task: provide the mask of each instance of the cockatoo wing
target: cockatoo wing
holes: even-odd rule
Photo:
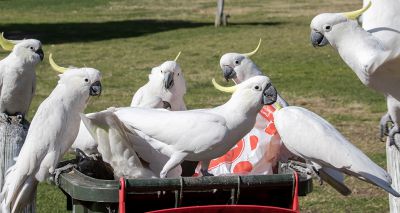
[[[400,91],[398,87],[400,80],[400,71],[399,67],[400,63],[400,4],[398,0],[373,0],[371,6],[362,16],[363,21],[362,26],[365,30],[371,33],[373,37],[380,41],[384,49],[390,54],[384,55],[385,59],[377,60],[371,63],[378,63],[374,70],[374,73],[371,77],[371,81],[372,87],[386,94],[389,94],[400,101]],[[369,0],[364,0],[364,5],[368,4]]]
[[[331,167],[347,174],[352,175],[378,186],[396,196],[400,196],[400,194],[391,188],[391,179],[388,173],[367,157],[364,153],[349,142],[328,122],[316,114],[301,107],[290,106],[281,109],[274,113],[275,125],[286,147],[295,154],[312,161],[324,167]]]
[[[350,150],[344,147],[344,149],[340,149],[342,158],[337,157],[337,152],[332,152],[333,148],[345,146],[343,143],[344,138],[330,124],[315,115],[311,112],[300,107],[290,106],[281,109],[274,113],[275,125],[285,145],[291,152],[304,158],[309,159],[319,164],[322,166],[329,164],[336,168],[342,168],[352,166],[349,162]],[[301,133],[303,134],[301,138],[297,140],[293,140]],[[308,131],[299,131],[299,129],[305,129]],[[325,162],[324,164],[320,164],[319,161]]]
[[[86,117],[84,114],[81,114],[81,118],[85,125],[99,144],[98,148],[103,157],[103,160],[108,163],[113,167],[115,176],[117,177],[134,178],[148,178],[155,177],[154,173],[147,169],[145,169],[137,156],[132,146],[128,141],[129,140],[126,134],[127,130],[124,125],[112,111],[105,111],[91,114]]]
[[[164,150],[169,148],[166,145],[166,144],[151,138],[142,132],[138,131],[126,123],[125,126],[128,130],[126,133],[129,139],[129,142],[140,158],[147,162],[150,169],[155,174],[159,174],[163,168],[165,164],[169,159],[169,157],[158,150]],[[167,177],[172,178],[180,177],[182,173],[182,169],[180,165],[171,170],[167,173]],[[168,151],[173,152],[173,149]]]
[[[371,33],[383,43],[386,48],[395,50],[396,48],[399,53],[400,45],[400,13],[399,15],[400,7],[400,2],[397,0],[373,0],[371,6],[368,10],[363,13],[362,18],[362,24],[363,28]],[[371,1],[369,0],[364,0],[364,7]]]
[[[227,130],[226,123],[224,118],[215,114],[207,113],[204,111],[180,111],[172,112],[164,110],[133,108],[119,108],[115,113],[124,123],[141,132],[155,140],[174,148],[174,150],[185,151],[192,153],[197,153],[203,151],[207,148],[211,147],[213,143],[221,140],[225,135]]]

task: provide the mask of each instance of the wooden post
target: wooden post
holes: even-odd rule
[[[0,116],[0,187],[2,188],[4,184],[6,171],[13,165],[15,164],[14,158],[18,156],[26,137],[28,130],[29,126],[29,122],[25,120],[21,121],[14,116],[12,116],[10,121],[6,120],[1,114]],[[35,197],[32,198],[32,203],[26,207],[26,209],[22,212],[26,213],[30,213],[35,212]]]
[[[395,145],[391,146],[389,146],[389,139],[387,139],[386,146],[387,164],[387,168],[388,172],[391,176],[392,180],[392,187],[398,192],[400,192],[400,150]],[[389,200],[390,212],[393,213],[400,213],[400,198],[397,198],[389,194]],[[400,141],[400,134],[396,134],[395,137],[396,137],[396,141]]]
[[[217,8],[215,22],[215,27],[217,27],[221,26],[222,23],[224,18],[224,12],[223,14],[224,6],[224,0],[217,0]]]

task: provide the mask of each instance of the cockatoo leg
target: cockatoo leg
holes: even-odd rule
[[[174,152],[171,156],[170,158],[164,166],[161,172],[160,173],[160,178],[165,178],[168,172],[183,162],[184,158],[188,155],[188,153],[182,152]]]
[[[389,144],[392,145],[396,145],[399,149],[400,147],[400,141],[396,141],[395,136],[396,134],[400,134],[400,129],[399,127],[395,122],[393,126],[390,130],[388,135],[390,142]]]
[[[381,117],[380,122],[380,139],[383,143],[385,141],[384,136],[388,136],[389,132],[389,124],[393,122],[391,118],[389,113],[387,112],[386,114]]]
[[[59,186],[59,178],[60,174],[65,173],[63,172],[67,172],[73,169],[74,168],[76,168],[76,165],[74,164],[68,164],[64,166],[59,168],[55,169],[53,174],[54,176],[54,181],[57,186]]]
[[[214,176],[214,175],[208,172],[208,169],[210,162],[209,160],[206,160],[201,162],[201,167],[200,172],[201,172],[203,176]]]

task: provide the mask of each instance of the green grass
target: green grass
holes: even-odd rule
[[[222,82],[219,59],[225,52],[250,52],[256,45],[259,38],[264,39],[259,53],[252,57],[257,64],[272,80],[274,84],[289,103],[306,107],[325,117],[381,166],[385,166],[385,157],[384,144],[378,142],[376,136],[379,117],[385,110],[384,98],[362,85],[355,75],[344,63],[331,47],[313,49],[309,41],[309,24],[313,16],[323,11],[340,12],[358,8],[360,2],[355,0],[349,1],[318,0],[310,1],[279,1],[233,0],[226,1],[226,12],[231,15],[229,27],[216,29],[213,25],[215,6],[215,0],[187,1],[174,0],[166,1],[107,1],[103,0],[85,1],[28,0],[10,1],[0,0],[0,31],[4,31],[10,38],[37,38],[41,40],[47,55],[52,52],[57,63],[66,66],[70,65],[94,67],[102,71],[103,76],[104,92],[101,98],[93,98],[85,111],[89,112],[101,110],[111,106],[125,106],[129,104],[135,91],[146,82],[150,69],[166,60],[172,60],[179,51],[183,51],[179,61],[188,83],[188,92],[185,99],[189,108],[211,107],[221,104],[229,98],[213,89],[210,80],[214,76]],[[326,185],[314,187],[314,192],[301,200],[302,212],[377,212],[388,211],[387,194],[373,186],[349,177],[346,181],[354,192],[350,197],[343,197]],[[57,83],[57,74],[51,70],[46,59],[37,69],[37,87],[36,94],[30,109],[29,118],[32,118],[39,104],[46,98]],[[37,204],[38,212],[65,212],[65,198],[61,191],[49,184],[43,182],[38,189]],[[6,52],[0,50],[0,58],[6,57]]]

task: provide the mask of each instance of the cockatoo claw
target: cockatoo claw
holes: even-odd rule
[[[24,119],[25,116],[24,113],[17,112],[16,114],[16,118],[19,123],[22,123]]]
[[[207,169],[200,169],[200,173],[201,172],[203,176],[215,176],[213,174],[209,173]]]
[[[54,182],[56,186],[59,186],[60,185],[59,178],[60,174],[62,174],[62,173],[71,171],[74,168],[76,168],[76,165],[74,164],[68,164],[64,166],[56,169],[54,171]]]
[[[323,181],[321,177],[320,176],[319,171],[313,166],[309,164],[307,164],[308,169],[311,171],[311,175],[316,178],[320,185],[323,185]]]
[[[383,143],[385,141],[384,136],[388,136],[389,134],[389,124],[393,122],[389,114],[390,113],[387,113],[381,117],[380,122],[380,139]]]

